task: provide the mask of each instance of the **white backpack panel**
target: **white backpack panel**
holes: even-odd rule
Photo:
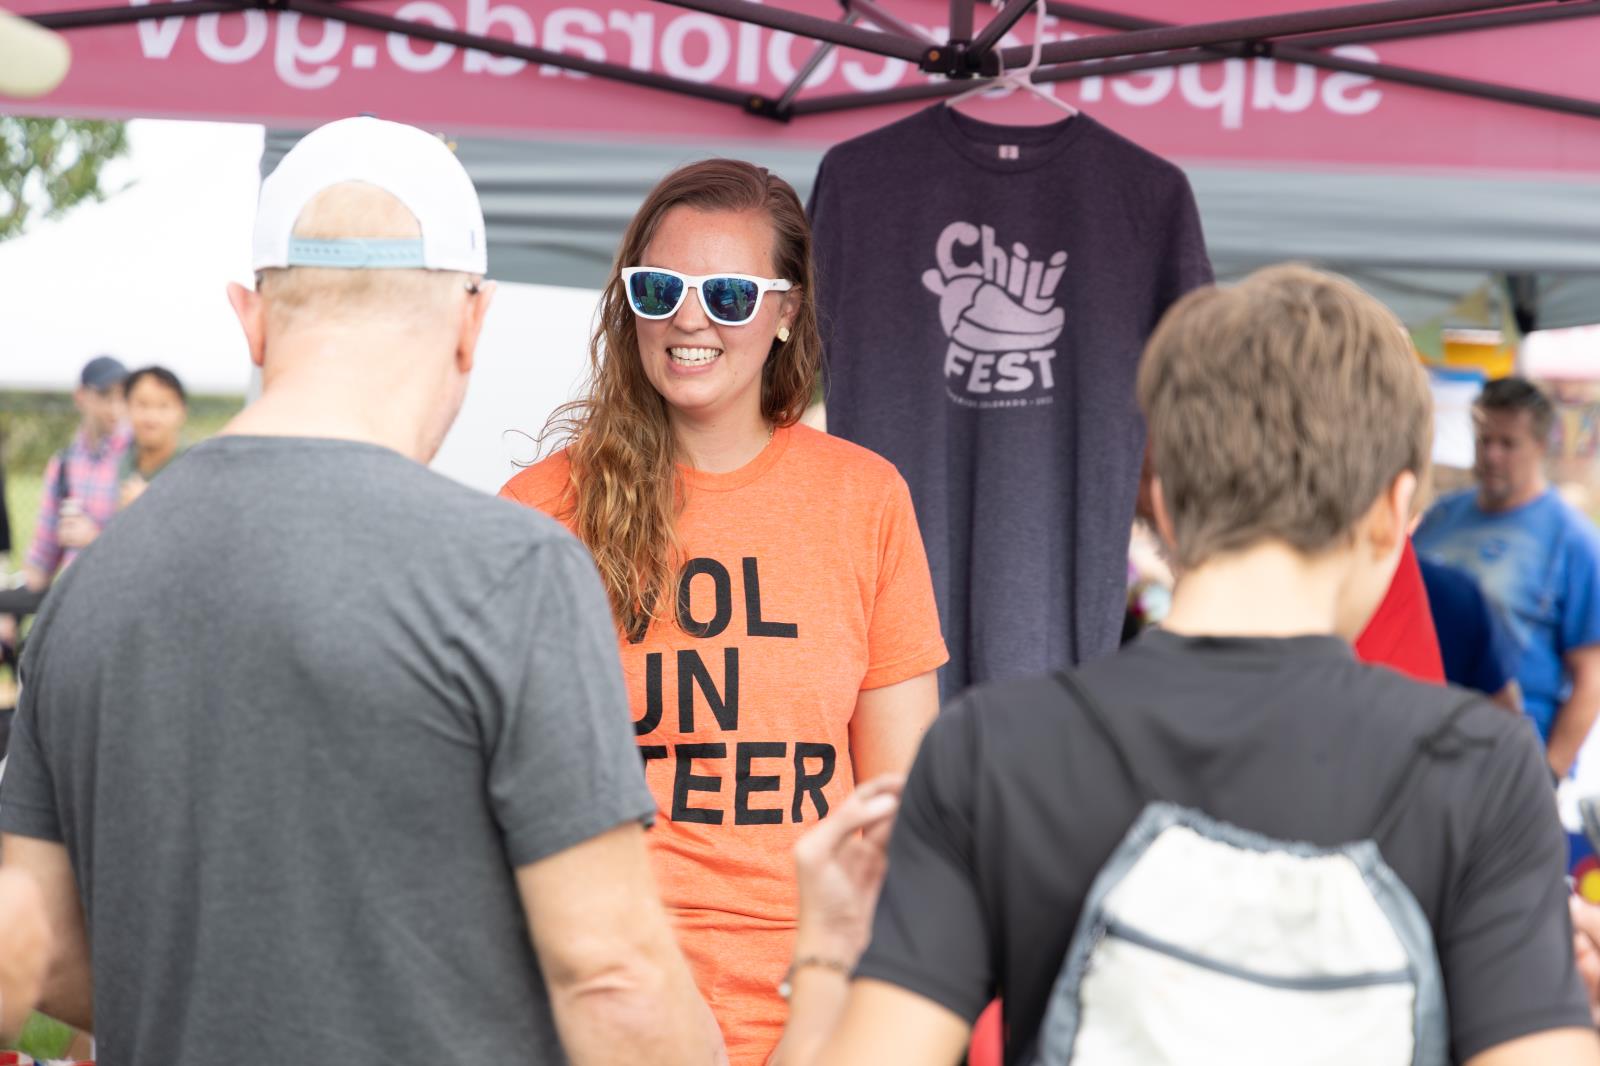
[[[1384,861],[1378,847],[1404,806],[1416,771],[1446,736],[1467,702],[1424,741],[1380,807],[1385,813],[1369,839],[1329,848],[1273,839],[1223,822],[1201,811],[1160,800],[1138,774],[1095,701],[1070,674],[1060,680],[1109,742],[1129,778],[1149,801],[1091,886],[1046,1011],[1032,1063],[1045,1066],[1448,1066],[1449,1040],[1442,975],[1427,918],[1413,895]]]

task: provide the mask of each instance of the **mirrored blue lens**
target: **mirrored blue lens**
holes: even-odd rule
[[[760,289],[755,283],[745,279],[728,277],[716,277],[705,280],[703,293],[713,318],[726,324],[740,324],[748,321],[756,311],[760,295]]]
[[[640,314],[650,316],[663,316],[673,313],[684,296],[684,284],[681,279],[663,272],[647,271],[633,274],[628,281],[629,298],[633,307]]]

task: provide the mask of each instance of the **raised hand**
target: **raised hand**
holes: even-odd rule
[[[799,921],[796,956],[817,955],[853,967],[869,941],[872,918],[887,866],[887,844],[905,779],[898,775],[884,775],[864,784],[796,844],[795,851],[798,871]]]

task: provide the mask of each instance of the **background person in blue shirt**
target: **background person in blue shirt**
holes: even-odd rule
[[[1419,551],[1470,571],[1509,622],[1523,652],[1518,675],[1527,712],[1546,744],[1550,766],[1559,775],[1567,775],[1600,709],[1600,541],[1592,524],[1550,488],[1543,468],[1555,409],[1542,391],[1524,379],[1510,377],[1487,384],[1474,407],[1476,488],[1443,498],[1428,514],[1415,538]]]

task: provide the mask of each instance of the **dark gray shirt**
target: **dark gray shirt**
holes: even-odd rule
[[[1188,639],[1153,631],[1119,654],[1084,667],[1078,677],[1104,709],[1137,774],[1161,794],[1143,797],[1120,768],[1111,745],[1053,677],[979,686],[946,709],[925,739],[908,783],[890,846],[888,874],[860,975],[898,984],[973,1020],[996,993],[1005,999],[1008,1065],[1020,1063],[1035,1041],[1049,995],[1094,877],[1149,798],[1167,799],[1274,838],[1331,846],[1369,837],[1421,739],[1436,733],[1470,693],[1413,682],[1385,668],[1360,666],[1345,643],[1330,637],[1287,640]],[[1565,874],[1567,848],[1538,741],[1522,720],[1477,697],[1440,746],[1446,754],[1421,759],[1398,821],[1379,849],[1428,917],[1443,968],[1455,1062],[1531,1032],[1592,1024],[1574,966]]]
[[[0,829],[66,844],[78,879],[92,943],[98,1061],[104,1065],[563,1061],[512,871],[654,811],[637,758],[610,613],[587,551],[545,515],[465,489],[381,447],[325,440],[232,437],[202,443],[165,474],[66,571],[47,600],[23,664],[24,692],[0,799]]]
[[[949,698],[972,682],[1024,676],[1106,654],[1117,646],[1126,598],[1126,555],[1145,437],[1133,386],[1140,350],[1157,321],[1177,296],[1212,279],[1195,204],[1184,173],[1082,114],[1044,127],[992,126],[939,105],[834,148],[822,161],[810,208],[815,234],[819,297],[827,356],[829,430],[891,459],[910,486],[927,551],[951,660],[941,672],[941,690]]]

